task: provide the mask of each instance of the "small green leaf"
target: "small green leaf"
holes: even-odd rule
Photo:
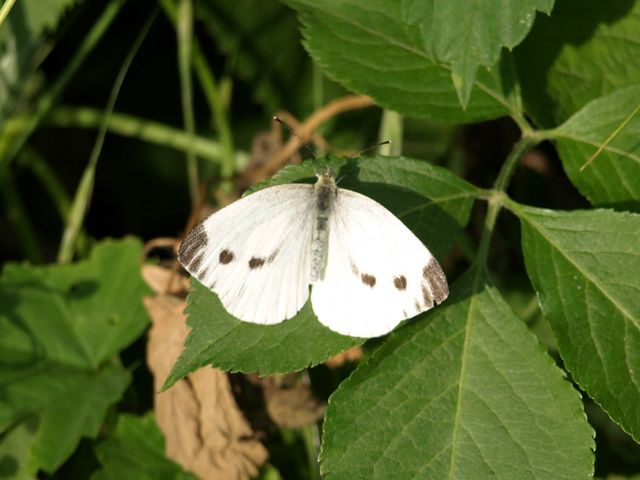
[[[602,210],[563,212],[516,206],[514,211],[520,217],[522,228],[522,243],[527,271],[537,292],[543,312],[550,322],[557,338],[559,350],[566,366],[575,380],[622,428],[636,439],[640,439],[640,418],[637,413],[640,399],[640,274],[640,215]]]
[[[163,387],[167,388],[190,372],[209,364],[227,371],[257,372],[267,374],[298,370],[323,362],[330,356],[354,345],[361,344],[365,339],[346,337],[332,332],[317,321],[309,303],[293,318],[273,326],[262,326],[239,321],[226,312],[215,295],[195,281],[194,288],[188,299],[188,324],[191,328],[184,350]],[[340,187],[353,189],[374,198],[395,214],[440,258],[448,251],[460,231],[467,223],[474,198],[477,193],[475,188],[447,170],[424,162],[405,158],[371,157],[358,160],[330,159],[322,164],[330,165],[341,180]],[[287,167],[267,182],[260,184],[257,188],[303,180],[313,181],[319,165],[307,161],[304,165]]]
[[[118,422],[115,430],[110,437],[96,447],[96,453],[103,468],[94,475],[91,479],[112,480],[130,479],[143,480],[171,479],[180,480],[195,480],[195,476],[185,471],[178,465],[166,457],[164,453],[164,439],[152,414],[148,414],[143,417],[138,417],[128,414],[123,414],[118,418]]]
[[[617,90],[613,93],[597,99],[589,103],[553,132],[565,170],[574,185],[595,205],[609,205],[636,210],[640,210],[640,144],[637,140],[640,136],[640,116],[636,115],[625,126],[585,169],[580,171],[581,166],[585,164],[611,134],[640,104],[640,86],[633,86]]]
[[[549,14],[554,4],[554,0],[518,0],[514,1],[492,0],[471,3],[467,0],[451,0],[437,3],[433,0],[402,0],[402,17],[409,25],[419,25],[424,51],[433,52],[434,60],[452,65],[452,78],[458,97],[464,109],[468,105],[478,66],[492,67],[498,60],[502,46],[511,49],[520,43],[531,29],[536,11],[541,11]]]
[[[420,25],[410,25],[403,17],[402,2],[395,0],[354,0],[347,2],[339,0],[285,0],[299,11],[307,47],[314,59],[330,76],[350,89],[372,96],[382,106],[408,116],[423,117],[448,122],[471,121],[495,118],[519,110],[517,101],[510,97],[515,93],[504,86],[498,66],[490,71],[482,69],[471,83],[464,84],[466,89],[473,84],[473,95],[466,110],[461,109],[456,91],[452,83],[450,67],[438,62],[438,57],[423,44]],[[455,23],[442,25],[443,29],[452,27]]]
[[[118,242],[108,240],[95,248],[90,259],[73,265],[37,267],[27,265],[7,264],[0,279],[0,432],[25,415],[37,414],[39,421],[37,437],[31,452],[30,463],[36,471],[39,467],[51,473],[74,451],[81,437],[96,437],[108,407],[120,399],[130,380],[130,374],[120,367],[102,365],[141,334],[148,321],[141,302],[142,296],[147,290],[139,275],[141,244],[136,239]]]
[[[429,478],[568,479],[590,479],[593,472],[593,434],[583,411],[579,396],[521,320],[517,318],[482,270],[472,269],[456,282],[447,302],[419,321],[412,322],[393,333],[367,363],[361,365],[331,396],[325,418],[321,463],[323,478]]]
[[[638,83],[640,76],[640,3],[634,1],[562,0],[557,3],[550,18],[539,14],[529,35],[514,51],[526,111],[543,127],[553,127],[564,121],[590,101],[612,92],[616,89]]]

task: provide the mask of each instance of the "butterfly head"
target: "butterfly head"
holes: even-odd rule
[[[335,175],[331,167],[327,166],[321,173],[317,173],[316,176],[317,177],[316,188],[336,188],[336,182]]]

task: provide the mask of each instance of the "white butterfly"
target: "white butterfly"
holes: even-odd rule
[[[266,325],[275,324],[294,316],[307,301],[311,284],[311,303],[318,320],[332,330],[341,334],[360,337],[375,337],[389,332],[403,320],[429,309],[445,300],[449,294],[446,278],[438,262],[417,237],[396,217],[376,201],[356,192],[336,187],[335,177],[327,171],[319,176],[316,184],[289,184],[269,187],[247,196],[214,213],[192,230],[179,247],[179,260],[187,271],[218,295],[226,311],[243,321]]]

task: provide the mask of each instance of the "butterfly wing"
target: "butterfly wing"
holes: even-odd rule
[[[311,234],[313,226],[313,186],[300,184],[290,184],[266,188],[243,198],[214,213],[192,230],[180,246],[179,259],[186,270],[218,295],[225,309],[235,317],[248,322],[260,324],[275,324],[292,317],[302,308],[309,295]]]
[[[403,320],[431,308],[448,297],[448,287],[445,276],[438,262],[418,238],[395,216],[374,200],[353,191],[338,189],[335,209],[329,227],[327,263],[323,278],[313,285],[311,296],[313,309],[321,323],[338,333],[361,337],[372,337],[382,335],[390,331]]]

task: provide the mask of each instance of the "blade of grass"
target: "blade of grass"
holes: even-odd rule
[[[15,2],[15,0],[5,0],[0,11],[0,27],[10,12]]]
[[[66,263],[72,261],[76,243],[92,194],[94,183],[96,166],[106,135],[110,116],[114,109],[116,101],[125,77],[133,60],[145,38],[157,14],[157,9],[149,17],[127,55],[119,71],[113,86],[105,109],[104,118],[100,128],[86,168],[78,186],[71,208],[69,216],[62,238],[58,256],[58,263]]]
[[[195,118],[194,120],[191,68],[193,33],[193,6],[190,0],[180,0],[177,14],[178,18],[177,24],[178,62],[180,81],[182,110],[184,128],[189,139],[186,151],[187,169],[190,193],[193,206],[198,201],[199,191],[199,180],[197,159],[195,155],[193,146],[195,134]]]
[[[32,114],[27,117],[25,122],[18,122],[19,130],[12,130],[7,124],[0,135],[0,176],[6,174],[11,161],[15,158],[17,154],[56,102],[67,84],[102,37],[124,4],[125,0],[111,0],[79,45],[72,57],[60,75],[51,85],[48,90],[41,95]]]

